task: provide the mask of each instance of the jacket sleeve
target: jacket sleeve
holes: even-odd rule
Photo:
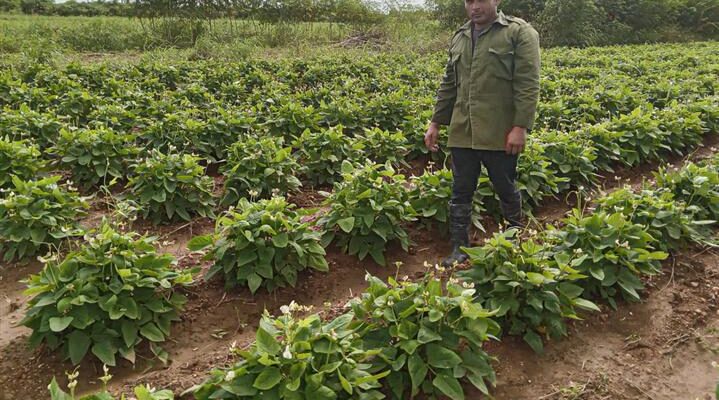
[[[449,125],[451,120],[452,113],[457,95],[457,91],[455,67],[455,63],[450,52],[442,81],[437,92],[436,101],[432,118],[432,122],[438,123],[442,125]]]
[[[515,48],[515,54],[513,88],[514,116],[513,125],[532,129],[535,118],[539,96],[540,84],[540,53],[538,32],[528,24],[521,26],[519,32]]]

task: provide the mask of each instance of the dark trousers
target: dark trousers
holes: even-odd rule
[[[517,221],[521,218],[521,195],[515,184],[517,176],[517,163],[518,155],[510,155],[503,151],[478,150],[463,148],[451,148],[453,180],[452,204],[471,204],[479,180],[482,164],[486,169],[490,180],[500,200],[500,205],[504,218],[511,223]]]

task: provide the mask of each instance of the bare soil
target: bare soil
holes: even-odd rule
[[[717,309],[719,290],[719,254],[709,250],[687,249],[666,264],[665,274],[650,281],[642,303],[620,305],[619,311],[606,311],[573,325],[569,337],[562,341],[549,343],[544,355],[536,355],[520,339],[509,337],[489,346],[490,353],[497,356],[498,384],[493,394],[498,399],[707,399],[719,376],[709,363],[719,359],[719,315]],[[425,273],[425,262],[436,263],[448,250],[447,237],[437,230],[429,231],[411,228],[413,244],[408,254],[397,246],[391,246],[387,253],[388,266],[382,267],[367,259],[360,261],[333,248],[328,249],[330,272],[324,274],[308,271],[302,275],[295,288],[284,288],[272,294],[260,293],[253,296],[245,289],[224,290],[221,281],[201,281],[186,291],[189,301],[180,322],[174,325],[171,339],[164,346],[172,359],[168,365],[140,357],[136,365],[125,363],[112,370],[111,391],[129,393],[132,386],[141,383],[173,389],[177,393],[201,381],[210,369],[228,363],[229,346],[244,346],[253,340],[255,327],[265,309],[272,313],[291,301],[314,306],[317,310],[336,309],[365,288],[365,272],[384,277],[391,275],[417,277]],[[30,350],[26,344],[30,331],[14,325],[22,318],[27,300],[22,294],[25,285],[18,281],[42,268],[36,261],[23,265],[0,265],[0,400],[47,398],[47,385],[54,375],[62,385],[66,380],[63,372],[74,369],[71,364],[44,350]],[[208,219],[198,219],[192,223],[156,227],[139,221],[132,229],[159,237],[160,250],[176,255],[179,268],[208,264],[186,250],[186,244],[192,236],[213,231],[213,222]],[[648,165],[605,176],[603,186],[607,191],[623,183],[639,185],[658,165]],[[535,216],[539,222],[559,219],[575,202],[570,197],[550,202],[537,210]],[[102,365],[87,361],[80,365],[80,391],[87,392],[98,388]],[[290,199],[301,207],[316,207],[322,199],[314,190]],[[718,136],[710,136],[692,158],[701,158],[713,153]],[[480,241],[496,230],[496,224],[486,223],[488,234],[476,232],[473,239]],[[102,210],[95,210],[85,223],[95,225],[101,218]],[[685,158],[671,158],[669,163],[681,165]],[[482,398],[468,388],[468,399]]]

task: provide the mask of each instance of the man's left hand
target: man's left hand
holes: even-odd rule
[[[506,154],[517,155],[524,151],[526,140],[527,128],[516,126],[508,133],[505,148]]]

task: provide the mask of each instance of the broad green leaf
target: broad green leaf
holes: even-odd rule
[[[104,341],[95,343],[92,347],[92,353],[98,357],[103,363],[109,366],[115,366],[115,354],[118,350],[108,341]]]
[[[348,218],[341,219],[336,222],[345,233],[349,233],[353,230],[355,223],[355,218],[353,217],[346,217]]]
[[[213,244],[214,239],[213,235],[209,234],[207,235],[195,236],[188,242],[187,246],[190,251],[198,251],[207,247]]]
[[[462,362],[462,361],[459,355],[453,351],[439,344],[434,343],[430,343],[426,346],[428,365],[439,368],[453,368]]]
[[[408,360],[408,368],[413,388],[417,388],[421,385],[425,378],[428,371],[427,366],[420,356],[416,353],[410,356]]]
[[[76,330],[68,334],[68,352],[71,360],[73,364],[77,365],[84,357],[89,349],[91,344],[91,340],[89,336],[82,331]]]
[[[165,340],[165,336],[155,323],[150,322],[140,327],[140,335],[144,337],[153,342],[162,342]]]
[[[274,387],[282,380],[282,376],[280,370],[275,367],[265,367],[255,380],[253,384],[254,387],[260,390],[268,390]]]
[[[452,375],[450,371],[442,371],[433,379],[432,384],[441,392],[448,397],[453,400],[465,400],[464,392],[458,380]]]
[[[54,317],[49,319],[49,324],[51,331],[56,332],[60,332],[66,329],[70,324],[74,318],[70,316],[66,317]]]
[[[256,345],[258,350],[273,356],[278,354],[281,350],[281,347],[278,341],[269,333],[263,329],[259,328],[256,334]]]

